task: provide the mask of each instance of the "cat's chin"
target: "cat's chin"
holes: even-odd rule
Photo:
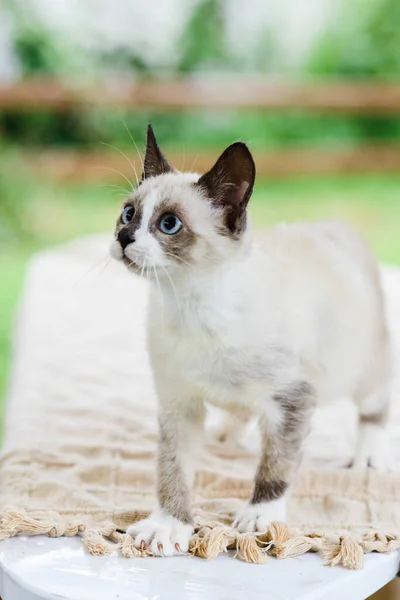
[[[157,281],[157,278],[165,274],[165,270],[161,268],[152,266],[147,266],[139,265],[124,255],[122,258],[122,262],[124,263],[128,270],[139,276],[144,279],[151,281]]]
[[[110,246],[110,253],[113,258],[118,261],[123,262],[129,271],[131,271],[140,276],[141,275],[147,279],[151,279],[154,277],[149,273],[153,270],[142,265],[137,264],[134,260],[126,255],[122,249],[120,244],[114,240]]]
[[[153,269],[145,267],[134,262],[126,256],[123,256],[122,260],[125,265],[129,271],[140,277],[149,281],[157,280],[154,274]]]

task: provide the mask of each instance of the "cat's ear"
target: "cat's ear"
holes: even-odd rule
[[[255,178],[255,166],[253,158],[246,144],[237,141],[225,150],[211,169],[199,179],[197,185],[203,189],[213,204],[224,209],[224,219],[226,227],[234,235],[240,234],[246,223],[246,209],[253,189]]]
[[[153,128],[149,122],[147,130],[146,149],[143,164],[142,181],[150,177],[156,176],[170,172],[174,172],[174,168],[170,164],[161,151],[156,140]]]

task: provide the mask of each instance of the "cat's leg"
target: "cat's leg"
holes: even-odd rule
[[[359,417],[358,430],[358,437],[355,458],[352,464],[352,468],[364,469],[370,466],[380,472],[390,472],[394,470],[390,448],[390,442],[388,430],[388,416],[389,400],[388,385],[382,385],[380,389],[373,393],[356,399]]]
[[[159,418],[159,429],[157,487],[158,508],[147,518],[132,525],[127,531],[134,539],[135,546],[139,548],[150,546],[154,555],[169,556],[188,551],[189,542],[193,531],[193,523],[190,505],[190,490],[193,480],[196,456],[201,445],[205,411],[202,403],[197,401],[181,403],[174,403],[161,410]]]
[[[291,385],[288,389],[276,393],[269,399],[265,412],[260,419],[260,423],[262,442],[262,452],[255,479],[254,490],[249,504],[237,515],[234,525],[240,532],[265,531],[270,523],[275,520],[284,520],[286,516],[286,503],[287,491],[300,460],[301,450],[301,445],[309,430],[311,413],[315,403],[315,394],[312,386],[307,381]]]

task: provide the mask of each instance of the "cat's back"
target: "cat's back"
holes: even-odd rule
[[[270,259],[282,265],[293,278],[297,279],[296,272],[305,283],[313,286],[326,285],[332,286],[341,283],[350,287],[350,293],[365,286],[376,296],[381,297],[381,289],[378,265],[368,246],[354,229],[346,223],[339,221],[321,221],[319,222],[301,222],[289,224],[283,223],[265,231],[261,230],[256,233],[256,243],[262,252],[267,253]]]
[[[384,305],[378,264],[367,245],[352,227],[339,221],[326,221],[311,223],[302,222],[290,224],[281,224],[257,235],[259,246],[275,266],[278,285],[284,289],[289,302],[305,312],[313,311],[318,314],[322,311],[345,326],[348,322],[365,329],[381,330],[384,325]]]
[[[355,231],[343,222],[328,222],[281,224],[257,235],[258,246],[276,267],[278,285],[285,291],[282,297],[283,310],[288,314],[294,311],[296,320],[304,321],[304,315],[308,315],[307,327],[313,331],[315,353],[324,367],[333,390],[339,383],[338,394],[355,387],[374,362],[374,372],[384,370],[388,351],[384,304],[378,265],[369,248]],[[376,362],[383,362],[379,368]]]

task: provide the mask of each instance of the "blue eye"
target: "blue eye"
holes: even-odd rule
[[[121,216],[122,223],[126,225],[127,224],[131,221],[135,213],[135,208],[131,205],[124,207]]]
[[[183,225],[181,220],[175,215],[171,213],[167,213],[162,215],[159,222],[159,228],[161,232],[168,235],[172,235],[177,233],[181,229]]]

